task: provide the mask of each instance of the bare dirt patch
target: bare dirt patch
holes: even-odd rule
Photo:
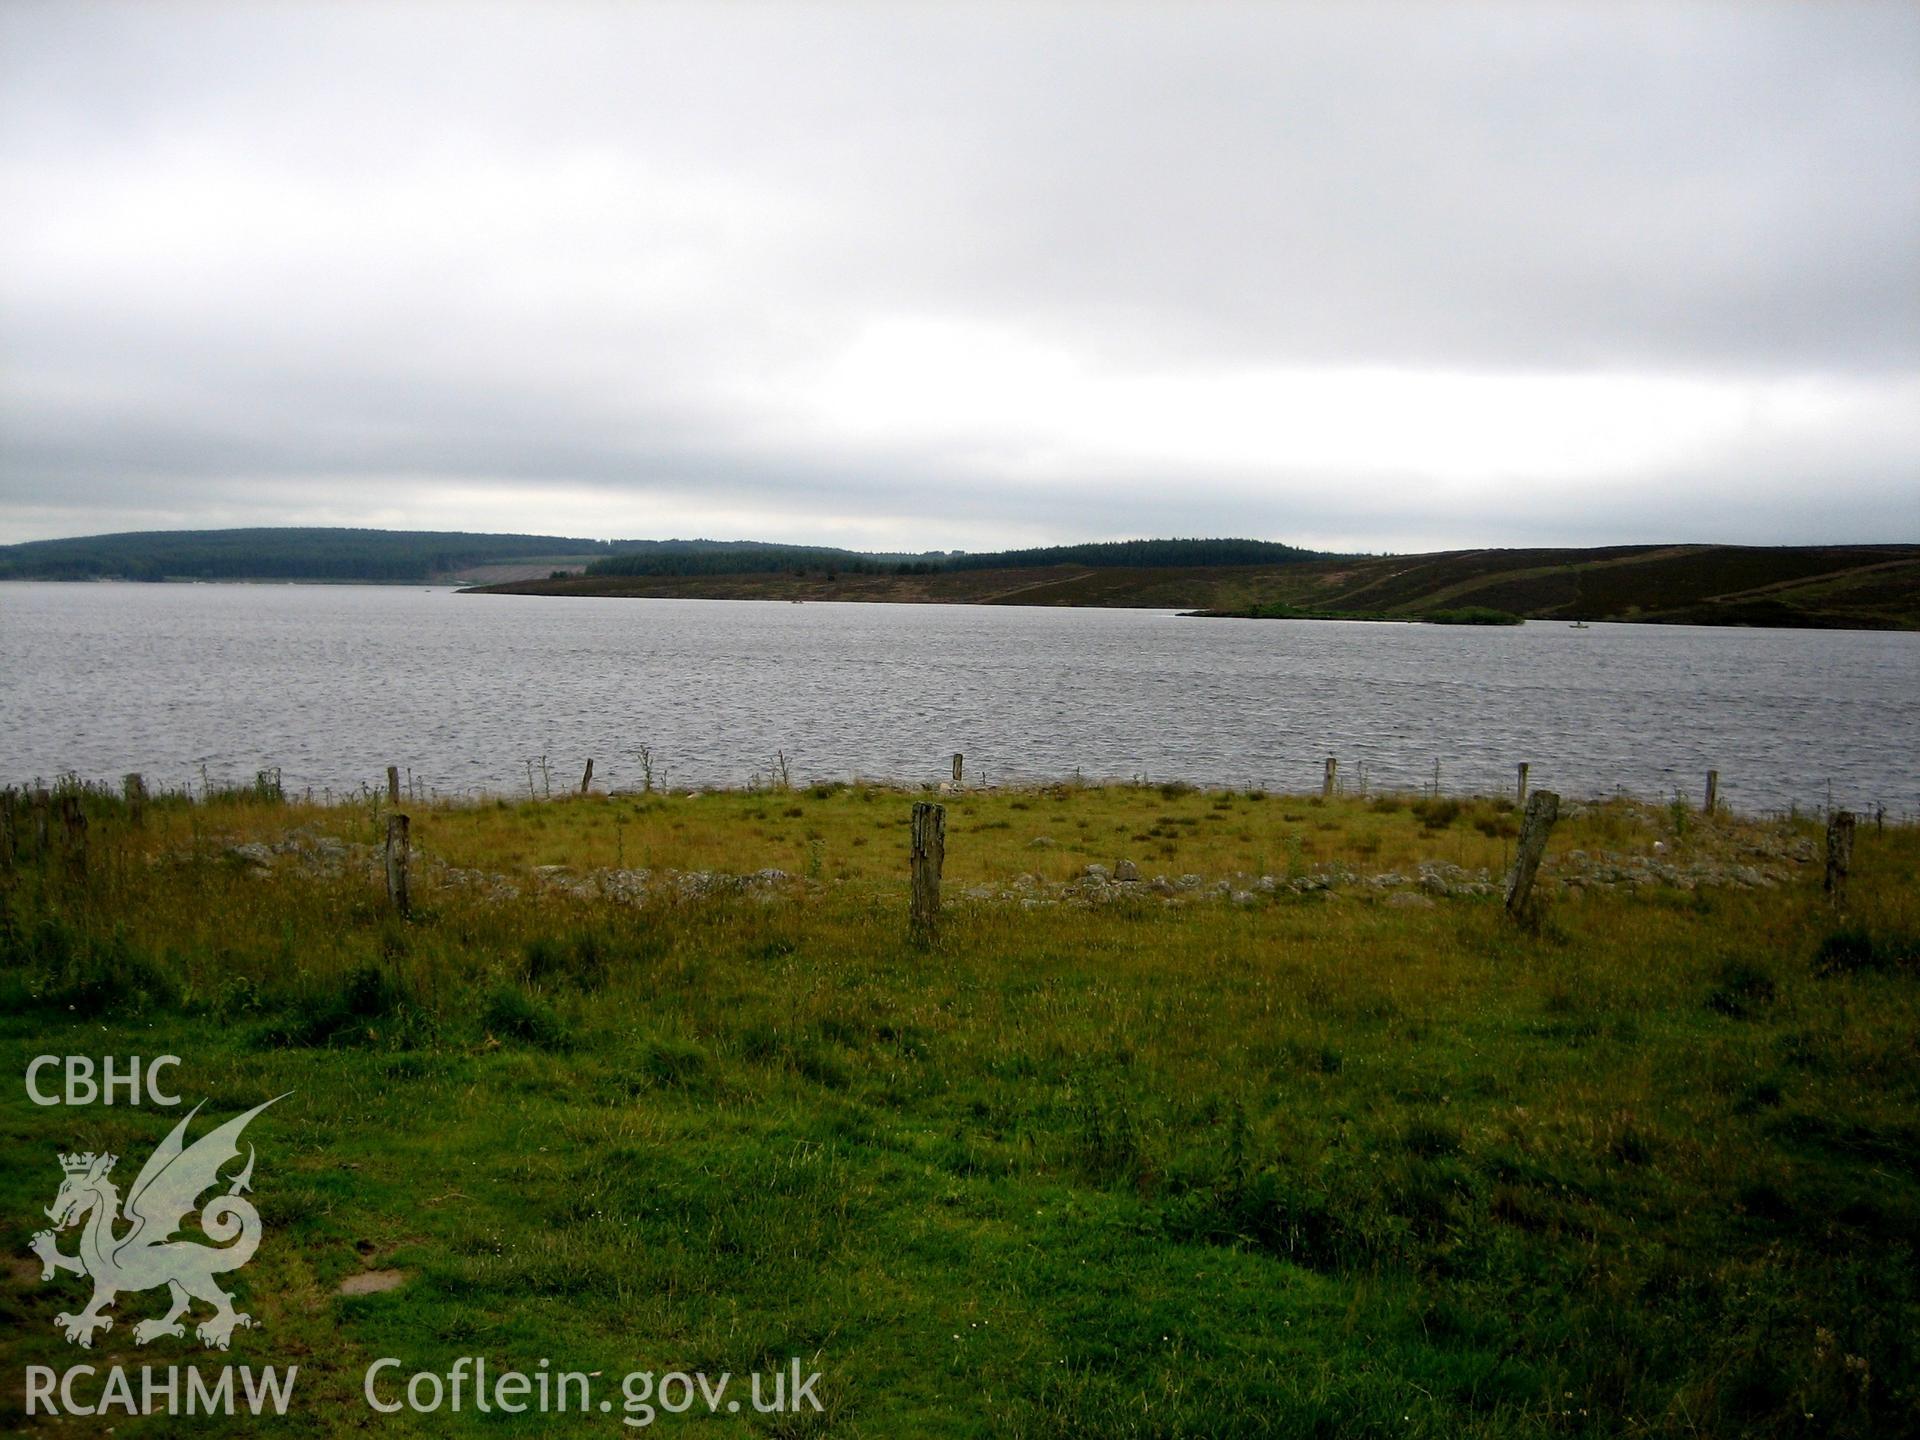
[[[386,1292],[400,1288],[406,1278],[404,1272],[392,1269],[378,1269],[361,1272],[347,1277],[338,1285],[336,1293],[343,1296],[356,1296]]]

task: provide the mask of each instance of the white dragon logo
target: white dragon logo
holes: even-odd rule
[[[239,1156],[238,1139],[247,1124],[284,1094],[237,1117],[187,1146],[184,1133],[201,1106],[189,1113],[156,1149],[132,1184],[122,1217],[118,1188],[107,1178],[118,1158],[111,1154],[62,1154],[59,1158],[65,1177],[53,1205],[44,1211],[55,1227],[35,1234],[30,1247],[42,1262],[42,1282],[64,1269],[93,1279],[93,1299],[79,1315],[59,1314],[54,1321],[69,1342],[90,1348],[96,1332],[110,1330],[115,1320],[105,1312],[121,1291],[168,1287],[172,1302],[164,1318],[143,1320],[134,1327],[135,1342],[144,1345],[163,1335],[184,1338],[181,1318],[195,1298],[215,1307],[215,1314],[196,1326],[196,1336],[208,1346],[227,1350],[233,1329],[254,1324],[250,1316],[233,1308],[232,1297],[215,1283],[215,1276],[243,1267],[255,1254],[262,1230],[258,1211],[240,1192],[250,1189],[255,1156],[249,1144],[247,1162],[224,1195],[216,1196],[199,1213],[200,1226],[213,1246],[173,1238],[206,1190],[220,1182],[219,1169]],[[86,1217],[76,1257],[57,1250],[56,1234]],[[132,1228],[115,1235],[123,1218]]]

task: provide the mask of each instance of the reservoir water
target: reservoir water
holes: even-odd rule
[[[1535,785],[1575,795],[1699,796],[1707,768],[1719,769],[1724,800],[1746,811],[1841,804],[1907,816],[1920,807],[1920,635],[1540,623],[1501,628],[1297,621],[1198,620],[1152,611],[490,596],[408,587],[10,583],[0,588],[0,782],[21,783],[69,772],[106,782],[140,769],[152,787],[244,781],[277,766],[288,789],[338,795],[381,783],[390,762],[439,795],[527,794],[529,762],[547,756],[555,791],[575,783],[588,756],[603,788],[639,787],[638,749],[650,748],[656,784],[739,785],[774,774],[783,755],[795,783],[856,777],[914,783],[946,778],[952,752],[966,753],[968,781],[1137,778],[1314,791],[1330,753],[1347,784],[1414,791],[1438,781],[1443,792],[1506,791],[1523,759]]]

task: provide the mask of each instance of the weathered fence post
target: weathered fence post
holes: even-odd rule
[[[1336,757],[1329,755],[1325,761],[1322,794],[1324,798],[1332,798],[1335,794],[1338,761]]]
[[[910,936],[915,943],[924,946],[938,939],[941,903],[940,887],[944,856],[944,806],[918,801],[912,811],[910,864],[911,880]]]
[[[1703,813],[1710,816],[1715,813],[1717,805],[1717,797],[1719,776],[1717,769],[1710,769],[1707,773]]]
[[[957,752],[952,755],[951,770],[952,783],[957,786],[962,782],[964,757],[962,753]]]
[[[130,823],[136,827],[144,825],[144,811],[147,794],[143,775],[137,772],[130,772],[123,777],[123,795]]]
[[[66,864],[71,874],[77,878],[85,877],[88,867],[88,821],[78,795],[70,793],[59,796],[62,847]]]
[[[1828,824],[1826,832],[1826,853],[1825,890],[1831,903],[1837,908],[1844,908],[1855,830],[1855,817],[1851,812],[1843,810],[1834,813]]]
[[[401,802],[401,794],[399,772],[398,767],[390,764],[387,768],[387,777],[388,799],[389,804],[397,807]]]
[[[1526,913],[1537,872],[1544,854],[1549,834],[1557,819],[1559,796],[1553,791],[1536,791],[1528,800],[1518,841],[1514,866],[1508,885],[1505,904],[1508,915],[1518,918]]]
[[[593,775],[594,765],[594,760],[590,756],[586,762],[579,789],[579,793],[583,796],[589,794]]]
[[[410,913],[409,866],[410,853],[409,818],[405,813],[394,812],[389,814],[387,821],[385,859],[388,896],[395,910],[404,917]]]
[[[1519,762],[1517,766],[1517,790],[1516,803],[1524,806],[1527,800],[1530,767],[1529,762]]]

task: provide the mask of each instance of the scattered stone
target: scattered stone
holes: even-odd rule
[[[271,868],[273,860],[273,852],[265,843],[251,842],[230,846],[224,851],[227,858],[257,870],[263,870]]]
[[[1050,881],[1028,872],[1011,881],[975,885],[962,892],[968,900],[1036,909],[1064,904],[1081,909],[1140,901],[1148,892],[1170,905],[1217,902],[1244,905],[1274,894],[1308,896],[1353,886],[1398,908],[1427,908],[1436,899],[1453,901],[1499,894],[1504,878],[1439,860],[1422,861],[1405,871],[1360,874],[1339,863],[1284,877],[1236,873],[1223,877],[1157,875],[1144,884],[1137,862],[1123,858],[1109,866],[1088,863],[1071,882]],[[1546,857],[1542,878],[1564,894],[1666,890],[1685,893],[1709,888],[1766,889],[1788,884],[1821,859],[1815,841],[1782,828],[1700,826],[1634,853],[1574,850]],[[505,902],[524,892],[556,894],[590,903],[638,906],[663,900],[737,895],[770,904],[785,894],[819,891],[828,883],[769,868],[749,873],[631,869],[579,870],[564,864],[541,865],[510,876],[453,866],[435,857],[419,856],[416,862],[428,886],[462,889]],[[223,860],[259,877],[294,868],[325,877],[361,875],[377,884],[383,871],[380,847],[346,841],[304,825],[265,843],[230,837],[213,841]],[[188,865],[208,852],[185,850],[147,857],[152,865]],[[1044,833],[1028,840],[1029,849],[1052,850],[1060,843]],[[1648,828],[1666,823],[1665,811],[1653,806],[1641,818]]]

